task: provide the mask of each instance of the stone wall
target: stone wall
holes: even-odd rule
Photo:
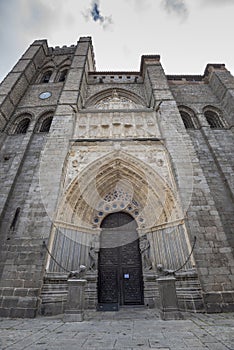
[[[67,260],[61,259],[61,240],[53,241],[55,226],[69,230],[68,224],[77,224],[77,231],[82,232],[81,222],[86,224],[85,231],[97,235],[101,219],[97,210],[84,200],[76,187],[80,180],[90,183],[91,176],[98,182],[99,195],[105,196],[113,192],[118,176],[132,184],[137,201],[144,206],[147,199],[150,204],[142,217],[142,227],[139,219],[139,234],[147,234],[152,246],[154,269],[161,257],[167,268],[175,268],[185,260],[195,236],[197,240],[194,253],[184,270],[196,269],[196,276],[186,275],[178,277],[177,286],[183,294],[184,287],[193,308],[202,309],[202,294],[207,311],[213,312],[233,310],[234,300],[233,285],[234,281],[233,238],[234,215],[233,202],[234,187],[233,150],[234,80],[224,65],[208,65],[204,75],[199,77],[181,76],[166,76],[157,55],[143,56],[139,72],[96,72],[91,37],[81,37],[77,44],[69,48],[48,48],[46,40],[36,40],[25,53],[0,86],[0,148],[1,152],[0,165],[1,195],[0,206],[0,237],[2,244],[0,253],[0,316],[34,317],[40,304],[40,295],[46,268],[63,273],[54,263],[48,261],[43,240],[52,250],[54,255],[69,269],[75,267],[68,250],[62,251]],[[221,129],[211,129],[203,113],[207,106],[218,109],[222,115],[225,126]],[[185,129],[179,110],[181,106],[193,111],[197,126],[193,129]],[[144,276],[146,285],[146,303],[151,304],[157,289],[151,273]],[[185,231],[172,239],[167,237],[167,226],[172,219],[186,226]],[[37,127],[41,117],[48,112],[53,113],[53,121],[48,133],[39,133]],[[13,127],[22,114],[27,114],[30,123],[26,133],[14,134]],[[77,245],[75,259],[89,263],[88,253],[90,240],[87,240],[81,256]],[[92,308],[96,304],[95,290],[96,276],[90,276],[89,284]],[[62,222],[68,203],[73,210],[71,217],[73,222]],[[49,69],[53,70],[48,83],[41,83],[42,74]],[[59,74],[63,68],[68,69],[66,79],[59,82]],[[162,206],[164,211],[159,220],[150,221]],[[86,188],[91,199],[96,200],[92,187]],[[50,97],[42,99],[38,96],[45,92],[50,92]],[[188,291],[197,285],[195,297]],[[180,305],[186,302],[180,297]],[[75,196],[81,200],[75,203]],[[160,245],[165,249],[163,254]]]
[[[223,66],[215,70],[212,66],[210,75],[203,82],[173,81],[170,86],[178,106],[187,106],[194,112],[199,126],[197,130],[187,129],[187,140],[192,143],[193,152],[192,156],[194,180],[193,194],[187,215],[189,231],[197,235],[198,239],[197,249],[195,249],[195,259],[197,264],[204,295],[204,299],[207,311],[214,312],[233,310],[233,231],[234,227],[233,216],[234,212],[233,199],[233,162],[232,158],[233,150],[233,128],[232,101],[229,106],[226,101],[233,87],[233,79]],[[225,123],[225,127],[221,129],[210,128],[203,113],[204,106],[213,106],[218,108],[222,113]],[[195,157],[197,160],[195,166]]]

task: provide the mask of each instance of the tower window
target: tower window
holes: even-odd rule
[[[52,74],[52,71],[46,71],[43,75],[41,81],[39,82],[44,83],[49,83],[50,78]]]
[[[204,112],[204,114],[208,123],[209,124],[211,128],[223,128],[224,126],[222,121],[220,117],[216,112],[209,110],[208,110]]]
[[[50,127],[52,122],[52,117],[46,117],[48,118],[44,119],[41,125],[39,132],[49,132]]]
[[[66,69],[62,71],[61,72],[59,78],[59,82],[64,82],[66,78],[68,70]]]
[[[15,130],[14,134],[24,134],[26,133],[30,123],[30,119],[28,118],[24,118],[26,119],[21,120],[17,126]]]
[[[187,113],[183,111],[180,112],[185,128],[188,129],[195,129],[195,127],[192,120],[191,116]]]

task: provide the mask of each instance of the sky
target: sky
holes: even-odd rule
[[[234,46],[233,42],[234,24],[234,0],[95,0],[0,0],[0,45],[1,49],[0,62],[0,82],[35,39],[47,39],[49,46],[75,45],[81,36],[92,36],[97,71],[139,71],[141,56],[149,54],[159,54],[166,74],[194,74],[203,75],[207,63],[225,63],[226,67],[234,76]]]

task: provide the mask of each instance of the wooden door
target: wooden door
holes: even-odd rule
[[[99,303],[104,304],[135,305],[143,304],[143,284],[142,271],[141,256],[139,248],[139,242],[136,227],[136,222],[129,214],[122,212],[117,212],[109,215],[104,219],[101,226],[102,228],[100,246],[98,272],[98,299]]]

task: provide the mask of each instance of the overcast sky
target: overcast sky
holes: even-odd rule
[[[225,63],[227,68],[234,74],[234,44],[233,40],[234,26],[234,0],[101,0],[97,1],[87,0],[0,0],[0,43],[1,47],[0,64],[0,81],[18,60],[29,45],[36,39],[47,39],[49,46],[59,46],[76,44],[80,36],[92,36],[97,70],[106,71],[140,71],[140,57],[144,54],[160,54],[162,63],[166,74],[203,74],[205,67],[207,63]]]

